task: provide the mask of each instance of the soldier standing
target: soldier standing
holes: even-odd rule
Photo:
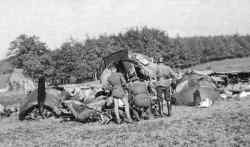
[[[112,96],[114,100],[114,112],[115,112],[117,124],[121,122],[119,114],[119,99],[122,100],[122,101],[125,106],[125,111],[128,121],[128,122],[132,122],[131,116],[130,115],[128,99],[124,90],[125,85],[126,87],[126,83],[125,79],[121,73],[118,73],[116,68],[115,67],[111,67],[111,71],[112,71],[111,75],[109,76],[107,82],[108,80],[108,85],[111,89],[112,92]]]
[[[163,65],[163,58],[160,58],[157,64],[157,68],[156,75],[157,82],[155,83],[155,87],[157,95],[158,100],[159,112],[162,117],[163,115],[163,104],[164,98],[167,103],[168,110],[168,114],[166,115],[170,116],[171,110],[171,94],[172,90],[171,85],[171,78],[177,78],[178,76],[170,67]]]

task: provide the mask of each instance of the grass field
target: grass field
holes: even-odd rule
[[[115,124],[103,125],[96,123],[83,124],[76,122],[61,122],[55,119],[50,119],[38,121],[26,121],[22,122],[18,121],[16,116],[4,119],[0,121],[0,145],[3,146],[71,146],[220,146],[250,146],[250,98],[245,98],[240,100],[230,100],[217,102],[216,104],[209,108],[201,108],[178,106],[174,106],[173,111],[173,115],[170,117],[141,121],[137,123],[117,125]]]
[[[250,57],[247,57],[243,58],[227,59],[219,61],[214,61],[198,65],[192,67],[193,69],[202,70],[210,69],[216,72],[222,73],[238,72],[250,72]]]
[[[17,104],[19,103],[24,99],[25,95],[24,93],[20,91],[21,92],[14,91],[10,91],[12,92],[8,92],[4,94],[1,94],[0,97],[0,104],[4,105],[4,106]]]

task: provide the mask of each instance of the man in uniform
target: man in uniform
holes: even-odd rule
[[[163,58],[159,58],[157,65],[156,73],[156,77],[158,81],[161,81],[167,79],[174,78],[178,79],[179,78],[177,73],[174,71],[168,66],[163,63]]]
[[[135,79],[128,85],[129,93],[130,93],[132,97],[131,98],[131,103],[133,108],[132,109],[136,111],[137,110],[144,109],[142,113],[143,115],[144,113],[145,109],[148,115],[145,117],[150,119],[152,115],[151,104],[151,97],[149,93],[149,88],[147,83],[143,81],[139,81],[139,79]],[[138,117],[137,119],[139,119]]]
[[[167,103],[168,109],[168,116],[170,116],[171,108],[171,94],[172,90],[171,85],[172,79],[177,79],[179,78],[177,73],[174,72],[170,67],[163,64],[163,58],[160,58],[158,62],[156,74],[156,78],[157,80],[154,84],[156,91],[158,100],[159,112],[162,117],[163,115],[163,100],[165,99]]]
[[[125,92],[124,89],[126,85],[126,83],[125,79],[121,73],[118,73],[116,68],[112,66],[110,69],[112,72],[110,76],[108,77],[107,82],[108,85],[106,86],[110,87],[113,99],[114,99],[114,111],[116,116],[116,120],[118,124],[121,122],[119,114],[119,100],[121,100],[125,106],[125,112],[128,120],[126,121],[131,122],[132,122],[132,120],[130,114],[128,101],[128,97],[127,97]]]

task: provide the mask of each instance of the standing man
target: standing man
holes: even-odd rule
[[[170,67],[163,64],[163,58],[160,58],[157,64],[157,66],[156,77],[157,81],[155,85],[157,94],[159,110],[160,115],[163,116],[163,101],[165,100],[167,103],[168,112],[167,115],[170,116],[171,110],[171,97],[172,89],[171,87],[172,79],[176,79],[178,78],[178,74],[173,71]]]
[[[130,115],[128,99],[124,90],[125,86],[126,86],[126,82],[122,74],[117,72],[117,70],[116,68],[112,66],[110,69],[112,73],[111,74],[108,78],[107,81],[108,86],[110,87],[112,92],[112,96],[114,100],[114,111],[116,116],[116,120],[118,124],[122,122],[121,121],[119,114],[119,98],[124,103],[125,107],[125,111],[128,121],[128,122],[132,122],[131,116]]]
[[[159,58],[158,62],[157,62],[156,75],[157,80],[160,81],[165,79],[169,79],[173,78],[177,79],[180,77],[178,77],[179,75],[173,70],[172,69],[172,68],[168,66],[163,63],[163,58],[161,58],[163,57]]]

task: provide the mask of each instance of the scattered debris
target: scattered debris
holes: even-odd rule
[[[245,97],[250,96],[250,91],[242,91],[239,95],[240,99],[241,98]]]
[[[213,103],[211,99],[207,98],[205,100],[201,101],[198,107],[201,108],[206,108],[210,107]]]
[[[1,103],[0,106],[0,118],[5,117],[7,117],[12,116],[10,115],[16,112],[18,112],[18,110],[16,106],[7,106],[7,107],[2,105]]]

